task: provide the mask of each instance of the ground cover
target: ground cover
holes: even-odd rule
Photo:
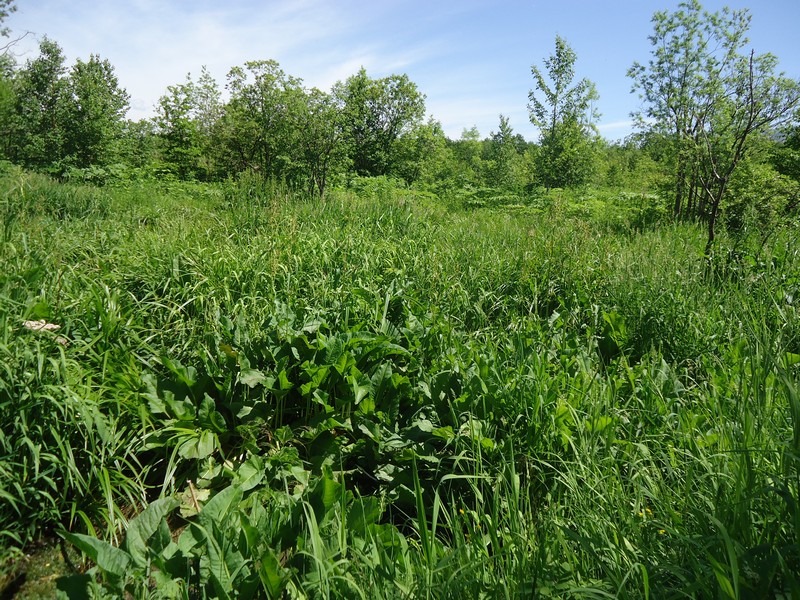
[[[602,191],[564,200],[555,193],[523,208],[473,203],[465,207],[400,190],[376,196],[342,189],[314,202],[253,178],[212,186],[150,181],[103,189],[62,184],[11,169],[0,185],[3,235],[0,257],[0,542],[7,593],[46,583],[45,592],[143,597],[701,597],[773,597],[800,593],[800,469],[800,328],[797,320],[800,262],[791,232],[754,245],[719,243],[717,256],[705,257],[702,229],[651,220],[651,198]],[[50,553],[62,538],[69,561],[57,562],[61,579],[28,570],[26,556],[42,539]]]

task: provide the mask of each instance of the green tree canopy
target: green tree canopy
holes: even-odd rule
[[[231,97],[224,109],[220,124],[219,136],[225,152],[224,160],[228,171],[235,173],[250,169],[266,177],[279,177],[287,171],[289,157],[286,151],[291,143],[291,128],[292,120],[289,116],[289,110],[297,104],[291,99],[302,92],[302,83],[300,79],[287,75],[275,60],[246,62],[243,67],[235,67],[229,71],[227,87]]]
[[[39,54],[36,58],[28,60],[24,67],[15,75],[14,82],[15,104],[10,126],[11,134],[9,153],[11,160],[27,166],[43,170],[57,168],[63,155],[64,132],[63,128],[64,116],[63,112],[66,83],[64,76],[67,70],[62,48],[55,42],[44,36],[39,45]]]
[[[513,131],[508,118],[501,114],[499,118],[499,126],[497,132],[492,132],[486,144],[487,173],[488,185],[509,191],[518,191],[525,183],[523,179],[523,161],[522,157],[527,145],[524,139]]]
[[[570,187],[585,183],[591,175],[593,162],[592,138],[595,122],[599,115],[592,105],[599,97],[593,83],[586,78],[574,83],[577,55],[562,37],[557,35],[554,54],[544,60],[544,72],[536,65],[531,66],[536,88],[529,93],[529,112],[531,121],[540,131],[541,148],[537,154],[536,165],[540,182],[547,187]]]
[[[3,26],[4,21],[10,16],[10,14],[16,11],[15,0],[0,0],[0,37],[8,37],[10,33],[10,28]]]
[[[38,57],[30,60],[10,77],[13,102],[0,111],[0,122],[8,133],[5,153],[13,161],[31,168],[62,174],[72,167],[104,166],[117,159],[125,114],[128,108],[128,94],[120,86],[111,64],[93,54],[88,61],[79,60],[68,70],[63,52],[57,43],[45,37],[40,41]]]
[[[189,73],[185,82],[168,87],[166,92],[159,100],[154,120],[162,145],[162,155],[168,169],[183,179],[201,178],[207,180],[216,169],[215,160],[218,154],[214,138],[215,131],[222,114],[221,92],[216,81],[206,68],[202,67],[200,77],[195,81]]]
[[[95,165],[101,166],[113,163],[119,153],[118,145],[122,135],[124,118],[129,106],[129,96],[125,90],[120,87],[112,65],[108,60],[102,60],[93,54],[87,62],[78,60],[72,68],[64,88],[63,104],[64,158],[67,163],[75,167],[84,168]]]
[[[708,226],[708,253],[715,239],[715,227],[726,191],[737,167],[747,155],[755,138],[792,117],[800,103],[800,84],[777,72],[776,56],[745,50],[750,20],[749,11],[724,9],[714,13],[706,12],[697,0],[681,2],[676,12],[659,11],[653,16],[654,32],[649,38],[653,46],[652,57],[646,66],[636,62],[628,72],[644,102],[644,108],[637,116],[643,125],[671,139],[669,157],[674,169],[674,211],[676,215],[704,219]]]
[[[360,175],[374,176],[388,174],[391,170],[395,159],[394,144],[401,135],[420,123],[425,113],[424,97],[406,75],[393,75],[380,79],[373,79],[368,76],[365,69],[361,68],[358,73],[335,86],[333,93],[342,103],[344,114],[344,128],[349,155],[355,172]]]

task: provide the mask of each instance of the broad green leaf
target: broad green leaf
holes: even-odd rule
[[[456,436],[451,426],[446,426],[437,428],[432,431],[432,436],[440,438],[449,441],[455,438]]]
[[[214,495],[203,508],[199,515],[200,523],[207,528],[213,523],[221,523],[230,514],[233,509],[237,507],[243,496],[242,488],[237,485],[231,485]]]
[[[278,381],[279,387],[281,391],[292,389],[293,385],[289,380],[285,370],[281,370],[278,374]]]
[[[355,361],[349,352],[342,352],[338,357],[336,361],[332,364],[336,370],[340,375],[344,375],[350,368],[351,366],[355,364]]]
[[[147,563],[148,540],[156,531],[166,515],[178,506],[179,502],[175,499],[170,497],[157,500],[152,503],[129,523],[124,544],[125,548],[136,565],[140,567],[145,567]]]
[[[197,458],[205,458],[211,455],[219,445],[217,436],[214,432],[207,430],[202,430],[197,441]]]
[[[326,472],[318,481],[309,495],[309,502],[314,512],[317,523],[322,524],[325,518],[340,499],[342,486]]]
[[[268,377],[258,369],[249,368],[247,369],[242,369],[239,374],[239,382],[252,388],[263,383],[268,380]]]
[[[189,556],[193,554],[194,549],[203,544],[204,544],[207,536],[206,530],[193,523],[191,523],[181,534],[178,539],[177,544],[179,551],[184,555]]]
[[[356,499],[349,508],[347,516],[347,529],[359,536],[365,536],[367,527],[378,522],[382,513],[381,507],[379,499],[373,496],[369,496]]]
[[[287,580],[287,572],[281,565],[271,549],[267,549],[265,553],[260,560],[259,578],[266,593],[269,598],[274,599],[280,598],[286,586]]]
[[[92,536],[67,532],[62,532],[61,535],[85,554],[105,573],[117,578],[124,578],[127,573],[132,561],[130,555],[126,552]]]
[[[79,575],[61,576],[56,581],[56,590],[64,593],[69,600],[83,600],[90,597],[90,586],[92,582],[92,576],[85,574],[77,574]]]
[[[196,416],[196,411],[194,403],[184,398],[177,399],[171,390],[163,390],[163,399],[167,408],[167,412],[175,416],[176,419],[180,421],[193,421]]]
[[[193,366],[185,367],[177,360],[174,361],[166,357],[162,357],[162,362],[180,381],[190,388],[194,386],[197,382],[197,371]]]
[[[257,486],[264,479],[265,472],[263,459],[259,456],[253,455],[240,465],[236,472],[236,484],[240,486],[243,491],[247,491]]]
[[[233,582],[224,559],[223,551],[216,538],[214,533],[219,531],[218,527],[214,529],[213,524],[206,529],[206,542],[205,549],[208,562],[209,574],[216,593],[216,597],[225,600],[231,597],[229,592],[233,592]]]
[[[142,381],[145,385],[146,389],[144,396],[148,402],[148,407],[151,413],[157,415],[167,413],[165,402],[158,396],[157,381],[154,375],[149,373],[147,373],[142,376]]]
[[[341,357],[344,350],[344,345],[340,337],[336,336],[331,338],[327,341],[325,359],[325,363],[328,365],[335,365]]]

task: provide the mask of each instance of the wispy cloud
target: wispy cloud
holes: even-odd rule
[[[602,123],[597,125],[597,129],[602,132],[603,131],[608,131],[628,129],[632,129],[635,125],[635,121],[631,120],[623,120],[619,121],[615,121],[606,123]]]

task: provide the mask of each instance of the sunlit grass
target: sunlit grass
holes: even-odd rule
[[[13,172],[3,180],[4,239],[0,256],[0,416],[0,488],[3,555],[63,529],[119,543],[131,518],[162,494],[179,498],[168,519],[126,560],[167,560],[166,531],[193,531],[195,545],[181,547],[187,562],[171,575],[192,593],[219,593],[208,572],[215,545],[241,569],[227,584],[264,597],[285,592],[307,597],[767,597],[798,592],[800,410],[798,400],[800,260],[787,238],[710,264],[703,254],[703,231],[686,225],[626,229],[616,220],[553,211],[454,210],[402,193],[381,202],[342,190],[310,202],[275,184],[234,183],[218,188],[148,183],[97,192]],[[222,491],[239,487],[242,499],[217,514],[233,523],[259,523],[261,534],[199,533],[196,512]],[[136,567],[122,583],[106,564],[97,573],[105,585],[147,594],[153,567]],[[44,322],[60,329],[24,325]]]

